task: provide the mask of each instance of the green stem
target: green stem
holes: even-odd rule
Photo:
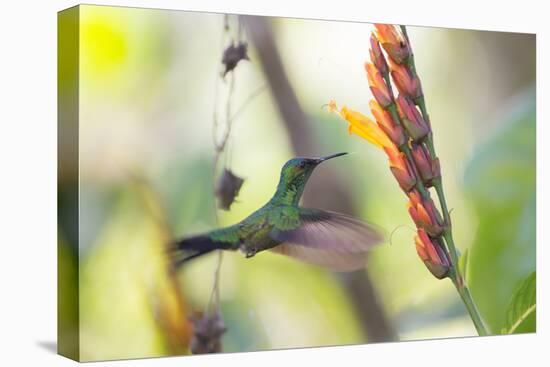
[[[479,336],[485,336],[489,335],[489,333],[483,322],[483,321],[469,290],[467,286],[464,282],[462,278],[458,278],[454,277],[456,278],[452,280],[461,298],[467,309],[477,331]]]
[[[443,188],[441,176],[433,179],[433,185],[436,191],[440,204],[443,215],[444,222],[445,226],[449,233],[451,232],[451,228],[452,226],[449,212],[447,206]]]
[[[480,314],[473,299],[463,276],[458,267],[459,260],[456,248],[452,234],[452,230],[449,211],[448,211],[443,189],[441,178],[434,181],[434,186],[440,201],[441,208],[444,216],[445,228],[443,235],[451,258],[452,271],[449,275],[467,309],[477,331],[480,336],[490,335],[489,334],[483,322]]]
[[[418,98],[413,102],[420,108],[421,115],[424,120],[428,125],[430,131],[426,138],[426,144],[428,148],[431,157],[434,158],[436,157],[434,145],[433,140],[433,134],[431,130],[431,124],[429,116],[427,112],[427,110],[425,100],[423,96],[422,96]]]

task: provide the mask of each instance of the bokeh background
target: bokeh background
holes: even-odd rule
[[[229,16],[229,31],[224,31],[224,15],[148,9],[80,6],[79,131],[79,233],[70,231],[77,173],[60,175],[59,212],[59,263],[66,271],[60,292],[60,337],[79,335],[82,360],[149,357],[184,353],[191,332],[187,316],[205,307],[211,291],[216,258],[213,254],[187,264],[176,274],[169,273],[164,250],[169,238],[199,233],[215,227],[213,183],[213,112],[222,109],[229,85],[220,81],[221,52],[238,30],[238,18]],[[233,125],[227,151],[221,160],[246,180],[236,202],[228,212],[218,211],[221,225],[236,223],[265,203],[273,193],[284,161],[298,154],[322,155],[343,151],[355,153],[318,167],[304,196],[308,205],[350,212],[385,229],[389,241],[374,252],[365,271],[352,274],[337,274],[266,252],[247,260],[239,253],[226,253],[221,272],[221,308],[228,331],[222,339],[225,352],[245,351],[477,335],[451,281],[434,279],[418,258],[414,246],[414,229],[406,210],[406,200],[389,172],[384,154],[356,136],[348,136],[345,123],[322,107],[331,99],[366,113],[371,95],[362,65],[367,59],[371,24],[281,18],[243,19],[243,36],[249,43],[250,62],[242,61],[235,70],[234,110],[247,103]],[[455,239],[463,254],[467,250],[466,274],[474,297],[492,333],[499,333],[505,324],[507,304],[519,282],[535,269],[535,35],[418,27],[408,27],[432,122],[436,149],[440,157],[447,200],[452,210]],[[71,295],[76,287],[80,292],[78,313]],[[67,83],[61,70],[59,87],[62,95]]]

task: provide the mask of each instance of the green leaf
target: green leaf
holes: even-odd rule
[[[503,329],[503,333],[507,334],[533,332],[535,331],[536,325],[536,272],[533,272],[525,279],[521,283],[517,288],[513,296],[508,309],[506,328]]]
[[[490,330],[498,332],[507,326],[507,306],[519,282],[535,270],[536,173],[535,168],[536,147],[534,94],[526,93],[506,105],[510,108],[503,114],[504,118],[497,126],[494,133],[485,143],[478,146],[472,159],[466,167],[465,178],[465,189],[473,207],[477,225],[474,241],[468,250],[467,267],[467,276],[472,295],[483,318]]]

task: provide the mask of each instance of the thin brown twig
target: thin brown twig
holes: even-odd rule
[[[227,142],[230,132],[230,125],[227,124],[227,118],[226,121],[226,130],[220,143],[217,137],[219,125],[218,118],[218,100],[219,78],[217,77],[215,82],[213,116],[213,131],[212,135],[214,148],[214,154],[212,168],[212,191],[215,196],[215,179],[218,167],[219,160]],[[223,256],[221,249],[218,253],[217,262],[214,273],[214,281],[207,308],[211,312],[219,312],[219,277]],[[222,29],[221,44],[221,50],[223,51],[225,44],[226,34],[229,29],[229,21],[227,13],[224,17],[224,21]],[[232,91],[234,84],[234,76],[232,72],[231,75],[230,87],[227,98],[226,108],[230,106],[230,102]],[[216,224],[219,224],[219,220],[216,203],[214,199],[213,203],[215,220]]]
[[[231,72],[225,106],[225,130],[220,141],[216,141],[218,124],[216,119],[214,122],[214,145],[215,151],[213,161],[213,177],[215,178],[218,168],[220,157],[225,150],[230,137],[233,123],[236,118],[241,113],[251,100],[261,93],[261,89],[257,90],[251,94],[235,114],[236,115],[232,115],[232,98],[234,93],[236,81],[234,72]],[[223,259],[223,253],[220,249],[218,252],[217,262],[214,274],[214,283],[208,307],[212,312],[214,308],[219,312],[219,294],[220,272]],[[240,21],[238,21],[238,32],[237,37],[240,42],[242,35],[242,26]],[[224,35],[221,39],[225,40],[225,32],[228,31],[228,20],[226,15],[224,27]],[[216,223],[219,224],[219,220],[215,200],[214,202],[214,208]],[[213,185],[212,190],[215,195],[215,179],[211,180]],[[217,104],[214,109],[217,110]],[[215,115],[217,118],[217,111]]]
[[[215,152],[213,166],[213,177],[215,177],[218,166],[219,159],[225,148],[230,135],[232,126],[230,118],[231,114],[231,101],[235,85],[235,77],[234,73],[231,73],[227,98],[226,103],[226,112],[225,116],[226,126],[225,132],[220,143],[215,142]],[[222,250],[218,250],[217,264],[216,265],[214,275],[214,283],[208,307],[212,312],[215,308],[219,312],[219,298],[220,300],[219,292],[220,272],[223,259],[223,254]],[[216,218],[216,223],[219,224],[219,220],[215,200],[214,203],[214,210]],[[215,192],[215,180],[213,180],[213,192]]]
[[[264,83],[251,93],[245,100],[233,115],[232,115],[229,120],[232,124],[235,121],[246,108],[256,97],[260,96],[263,92],[267,90],[268,85]]]

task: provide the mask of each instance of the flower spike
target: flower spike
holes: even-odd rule
[[[389,168],[401,188],[409,198],[408,211],[417,228],[415,239],[417,253],[431,273],[438,279],[449,277],[457,289],[480,336],[489,334],[478,311],[459,266],[459,255],[454,242],[450,215],[444,193],[441,176],[440,162],[436,154],[430,122],[423,93],[406,27],[383,24],[376,24],[375,29],[370,38],[370,62],[364,64],[373,98],[369,105],[377,123],[356,111],[344,107],[339,110],[335,102],[331,101],[327,106],[330,111],[338,111],[341,116],[349,122],[349,132],[359,135],[373,144],[384,149],[389,159]],[[433,202],[431,187],[435,189],[442,215]],[[394,86],[398,92],[395,97],[392,90]]]

